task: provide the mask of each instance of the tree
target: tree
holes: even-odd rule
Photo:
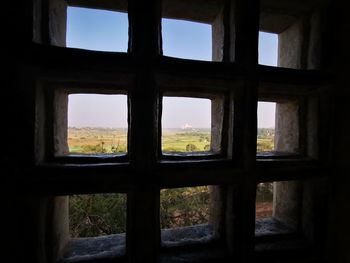
[[[187,144],[186,147],[186,151],[188,152],[192,152],[198,150],[196,146],[197,145],[191,144]]]

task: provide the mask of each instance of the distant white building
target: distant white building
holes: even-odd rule
[[[191,124],[187,123],[186,123],[180,127],[184,130],[194,129],[193,128],[193,126]]]

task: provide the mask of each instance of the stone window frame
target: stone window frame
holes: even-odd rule
[[[275,149],[271,151],[263,152],[257,152],[257,158],[276,158],[280,157],[284,158],[291,157],[301,157],[305,155],[301,148],[303,144],[303,139],[302,141],[304,131],[300,129],[304,126],[303,121],[300,117],[302,114],[299,112],[303,110],[302,103],[302,98],[294,97],[283,98],[279,97],[261,97],[258,102],[268,102],[275,103],[275,137],[274,139]],[[291,120],[291,122],[286,123],[287,120]]]
[[[232,100],[234,91],[230,90],[233,87],[239,85],[239,81],[227,80],[219,80],[213,81],[209,79],[196,76],[181,76],[181,74],[169,74],[162,72],[164,73],[157,73],[156,80],[159,93],[159,97],[158,126],[158,136],[159,148],[158,157],[160,161],[167,160],[204,160],[227,159],[229,155],[232,155],[227,145],[229,135],[232,131],[232,124],[230,124],[233,114],[233,102]],[[162,114],[162,98],[167,96],[172,97],[202,98],[211,100],[211,148],[210,152],[189,154],[181,154],[163,153],[161,149],[161,142],[162,126],[161,122]]]
[[[117,74],[111,75],[103,73],[94,75],[94,81],[88,78],[81,80],[80,76],[61,75],[60,77],[54,75],[44,78],[38,77],[36,81],[37,107],[36,109],[37,121],[36,133],[35,138],[38,145],[35,158],[37,163],[123,163],[128,162],[129,157],[128,153],[120,155],[92,155],[67,154],[67,150],[68,106],[68,95],[77,93],[96,94],[118,94],[127,96],[127,118],[129,127],[130,111],[129,94],[134,82],[134,76],[131,74]],[[128,139],[130,135],[130,130],[128,127]],[[39,97],[42,93],[44,97]]]
[[[38,63],[39,70],[47,74],[47,65],[51,66],[55,76],[60,81],[62,74],[74,69],[84,79],[90,76],[90,80],[99,79],[95,72],[127,72],[135,74],[135,83],[130,93],[131,115],[131,148],[130,163],[121,165],[117,163],[109,164],[94,164],[87,162],[80,164],[49,164],[40,162],[43,154],[39,150],[35,181],[39,179],[41,183],[58,196],[77,192],[88,193],[127,191],[128,195],[127,259],[131,262],[157,262],[162,255],[160,248],[159,210],[159,189],[167,187],[199,185],[215,185],[213,194],[219,206],[214,208],[219,219],[217,226],[224,244],[224,253],[236,258],[249,259],[253,254],[255,239],[254,231],[255,225],[254,217],[256,184],[258,181],[279,180],[282,172],[284,180],[301,180],[310,179],[310,172],[320,172],[328,163],[328,145],[318,145],[315,150],[316,161],[307,159],[256,160],[256,109],[258,98],[259,80],[266,78],[285,84],[297,82],[296,87],[315,86],[324,86],[328,79],[323,79],[320,65],[312,66],[317,69],[316,74],[303,69],[299,72],[287,69],[270,69],[257,65],[257,36],[259,29],[259,5],[257,0],[239,0],[235,3],[226,0],[220,17],[215,21],[218,26],[218,41],[213,43],[215,59],[221,63],[191,61],[162,57],[160,30],[161,25],[160,0],[148,1],[129,0],[129,54],[114,54],[47,47],[36,44],[30,46],[42,59]],[[158,97],[155,74],[165,70],[175,75],[180,67],[184,75],[195,74],[195,80],[204,75],[214,82],[222,79],[239,80],[241,85],[234,87],[234,97],[230,94],[233,116],[229,119],[228,152],[226,160],[197,160],[169,162],[159,161],[158,146],[153,144],[158,135],[157,127]],[[33,22],[34,27],[33,38],[36,42],[50,45],[58,45],[62,37],[62,30],[51,25],[57,16],[55,6],[41,10],[38,4],[35,9],[37,15]],[[63,252],[65,240],[58,231],[66,221],[55,216],[53,222],[44,222],[46,231],[55,230],[55,236],[48,232],[50,246],[45,248],[55,261]],[[35,140],[44,135],[40,127],[45,118],[40,111],[46,107],[41,104],[43,93],[38,91],[37,102],[39,110],[36,120],[39,130]],[[320,88],[321,106],[315,116],[320,116],[329,109],[326,92]],[[314,201],[313,193],[319,190],[318,183],[310,183],[309,198]],[[54,202],[57,197],[52,200],[54,215],[59,211],[59,203]],[[327,144],[328,129],[319,136]],[[320,57],[319,49],[315,49],[311,57]],[[326,117],[318,126],[327,127],[328,122]],[[316,179],[322,179],[322,172]],[[66,63],[73,58],[72,64]],[[145,135],[149,140],[142,140]],[[44,262],[52,261],[45,258]]]

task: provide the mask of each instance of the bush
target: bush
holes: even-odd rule
[[[197,145],[191,144],[187,144],[186,147],[186,151],[189,152],[197,151],[198,150],[196,146]]]
[[[89,237],[103,235],[108,235],[118,233],[126,232],[126,194],[94,194],[92,195],[77,195],[69,197],[69,210],[70,232],[72,237]]]
[[[161,228],[170,228],[200,224],[207,223],[208,221],[209,213],[208,209],[209,205],[209,194],[208,187],[204,186],[200,187],[185,188],[171,189],[165,189],[161,190],[161,194],[160,199],[161,199],[160,208],[160,220]]]

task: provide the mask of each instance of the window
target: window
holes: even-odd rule
[[[62,257],[63,262],[79,261],[87,259],[99,259],[108,257],[113,258],[119,258],[125,256],[126,210],[126,194],[119,194],[103,193],[105,194],[81,195],[77,195],[69,196],[69,232],[71,238],[67,246],[71,248]]]
[[[118,154],[127,152],[127,100],[125,95],[112,95],[90,94],[70,94],[68,97],[68,128],[67,132],[69,153],[88,154]]]
[[[163,97],[162,126],[162,153],[190,153],[211,152],[211,102],[209,99],[197,98],[173,97]]]
[[[264,102],[262,101],[258,102],[258,123],[257,146],[257,150],[258,154],[267,153],[269,152],[277,155],[293,154],[301,153],[299,136],[300,130],[299,105],[297,101],[289,100],[278,100],[275,102]]]
[[[235,4],[231,1],[129,1],[85,1],[69,0],[68,7],[63,0],[50,0],[48,9],[36,0],[33,39],[38,43],[64,46],[66,33],[64,25],[74,8],[98,9],[104,12],[128,12],[128,54],[116,54],[112,52],[91,52],[95,47],[60,48],[37,44],[27,48],[35,54],[44,54],[29,73],[28,84],[36,88],[21,87],[35,99],[30,126],[35,129],[33,147],[35,176],[30,178],[32,185],[44,185],[50,193],[40,196],[40,220],[37,241],[44,235],[48,245],[40,244],[38,250],[52,256],[52,261],[68,260],[79,254],[78,262],[94,260],[124,262],[177,262],[185,258],[189,262],[211,261],[221,262],[253,258],[262,240],[265,245],[259,248],[264,252],[275,249],[280,237],[287,239],[285,251],[301,251],[314,245],[322,227],[314,222],[319,205],[324,199],[322,194],[325,186],[319,173],[329,161],[329,102],[327,94],[327,83],[320,76],[324,73],[315,57],[320,58],[316,40],[304,41],[310,33],[318,35],[314,26],[302,31],[303,38],[299,38],[301,27],[297,26],[301,18],[315,11],[307,6],[305,11],[295,10],[295,17],[282,27],[279,16],[268,16],[284,9],[266,6],[266,1],[262,1],[260,23],[257,15],[260,7],[250,1],[240,0]],[[69,223],[68,196],[71,202],[87,197],[91,200],[101,200],[107,214],[115,210],[104,199],[118,200],[120,195],[125,202],[122,206],[123,229],[116,232],[98,232],[108,235],[74,239],[68,230]],[[207,33],[211,31],[211,40],[204,40],[207,45],[205,63],[195,56],[190,60],[169,58],[165,56],[186,56],[167,53],[169,43],[184,44],[180,39],[168,41],[167,28],[173,22],[205,24]],[[258,31],[278,33],[278,66],[283,68],[259,66],[258,55]],[[191,224],[179,213],[186,209],[176,207],[184,204],[192,220],[202,219]],[[264,105],[270,105],[267,123],[260,114]],[[84,118],[73,116],[85,108],[84,104],[88,105]],[[268,148],[257,149],[264,141],[268,140]],[[80,133],[86,126],[98,130]],[[168,195],[176,200],[174,206],[169,205]],[[202,203],[192,204],[198,194]],[[267,210],[259,213],[262,203],[267,206]],[[86,253],[91,246],[97,249],[91,254]],[[174,135],[168,133],[174,128],[179,129]],[[38,262],[49,262],[43,255]],[[109,224],[118,227],[117,219]],[[95,140],[85,145],[86,138]],[[120,51],[103,47],[104,51]],[[294,52],[290,48],[297,41]],[[76,103],[83,98],[88,102]],[[86,223],[85,218],[77,220]]]
[[[266,47],[261,51],[265,53],[270,53],[271,57],[267,59],[269,60],[278,56],[277,63],[269,64],[271,63],[261,56],[260,64],[295,69],[315,69],[319,68],[319,62],[315,58],[320,51],[319,47],[317,45],[317,32],[320,27],[320,18],[314,10],[307,15],[300,9],[291,7],[286,9],[283,4],[271,3],[267,1],[262,1],[261,3],[259,19],[260,41],[259,43],[260,47]],[[272,53],[269,52],[273,49]]]
[[[194,22],[177,20],[171,19],[162,19],[163,52],[164,55],[173,57],[190,59],[210,61],[212,60],[212,39],[211,26],[206,24],[198,23]]]
[[[276,103],[268,102],[258,102],[258,121],[257,144],[257,152],[271,151],[275,151],[275,115]]]
[[[256,236],[270,235],[287,234],[294,233],[297,231],[297,227],[300,222],[301,200],[299,196],[301,193],[301,183],[294,181],[286,181],[284,182],[270,182],[260,183],[257,185],[256,204],[256,228],[255,230]]]
[[[258,49],[259,53],[259,64],[271,66],[277,66],[278,56],[278,35],[264,32],[259,32],[259,45]]]
[[[215,1],[217,2],[207,1],[189,3],[190,9],[187,3],[183,3],[180,1],[175,1],[162,0],[162,27],[163,55],[172,57],[208,61],[222,61],[222,55],[223,29],[222,21],[223,17],[222,10],[223,12],[224,1]]]
[[[55,153],[54,158],[60,157],[73,158],[95,157],[102,156],[117,158],[125,157],[128,150],[128,115],[127,96],[122,93],[126,92],[116,89],[102,89],[81,88],[84,84],[68,88],[70,84],[64,85],[59,85],[53,84],[56,88],[53,96],[46,102],[53,101],[55,106],[54,121],[54,127],[53,145]],[[77,90],[84,90],[86,93],[81,93]],[[52,144],[49,141],[44,144]],[[102,91],[105,93],[97,93]]]
[[[264,218],[268,218],[272,217],[273,211],[273,194],[274,192],[273,183],[260,183],[257,185],[256,204],[256,217],[257,219]]]
[[[202,186],[198,187],[191,187],[171,189],[162,189],[160,195],[160,223],[162,231],[162,246],[167,247],[182,246],[187,244],[205,243],[212,240],[214,238],[213,227],[209,223],[210,190],[208,186]]]
[[[128,23],[127,14],[119,12],[76,7],[68,7],[67,12],[67,25],[66,46],[72,48],[78,48],[99,51],[122,52],[127,52],[128,44]]]
[[[69,215],[70,235],[75,238],[82,237],[89,237],[102,236],[114,234],[125,233],[126,231],[126,196],[122,194],[109,194],[77,195],[69,196]]]

